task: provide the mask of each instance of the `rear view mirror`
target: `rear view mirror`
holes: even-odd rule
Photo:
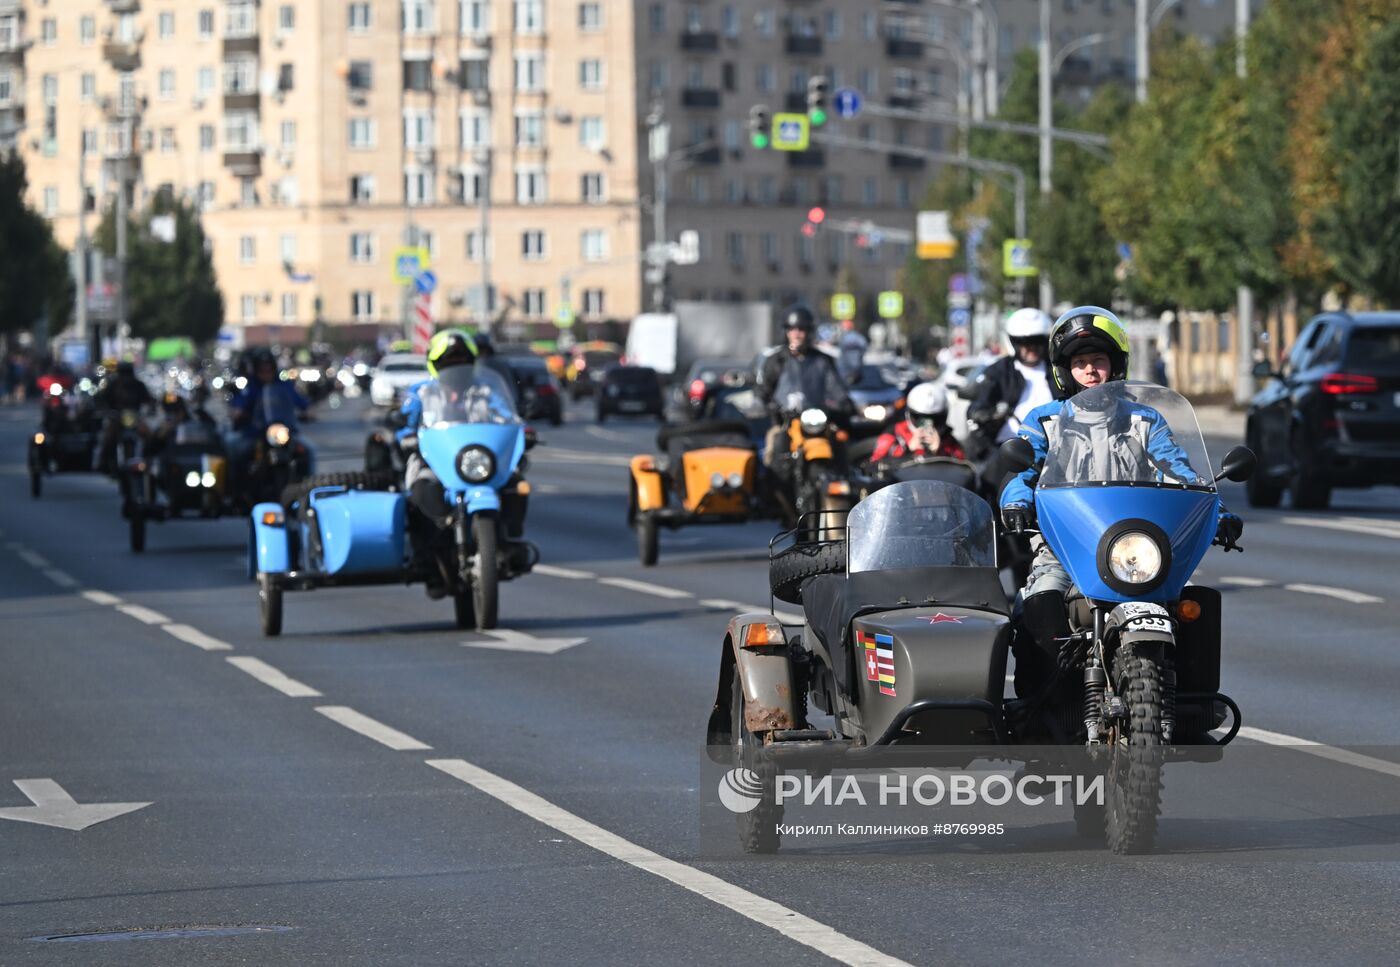
[[[1229,450],[1221,462],[1221,470],[1213,479],[1217,482],[1222,479],[1227,479],[1233,482],[1244,482],[1252,476],[1256,468],[1257,462],[1256,456],[1252,450],[1245,446],[1238,446]]]
[[[385,414],[383,421],[384,425],[389,428],[395,430],[404,428],[407,424],[408,417],[406,413],[401,410],[392,410]]]
[[[1035,463],[1035,455],[1031,444],[1022,437],[1017,436],[1008,440],[998,448],[998,459],[1004,472],[1015,474],[1032,468]]]

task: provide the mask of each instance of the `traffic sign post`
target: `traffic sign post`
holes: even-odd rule
[[[831,316],[838,321],[845,321],[854,319],[856,312],[856,304],[855,295],[848,293],[835,293],[831,299]]]
[[[777,150],[795,152],[806,151],[810,144],[810,120],[805,114],[789,113],[778,113],[773,116],[773,138],[772,147]]]
[[[438,279],[436,273],[429,270],[421,272],[414,278],[413,282],[417,293],[421,295],[429,295],[437,289]]]
[[[555,321],[558,328],[563,329],[567,329],[573,327],[575,320],[574,310],[569,302],[560,303],[556,311]]]
[[[964,308],[952,308],[949,313],[949,323],[952,328],[964,328],[969,326],[971,322],[971,313],[970,309]]]
[[[904,303],[902,292],[890,290],[880,292],[877,299],[877,306],[879,317],[886,319],[897,319],[903,315]]]
[[[1033,260],[1032,240],[1025,238],[1009,238],[1003,242],[1003,276],[1010,278],[1020,278],[1037,276],[1040,272]]]
[[[857,116],[862,106],[862,100],[858,91],[850,88],[844,88],[836,92],[833,103],[837,116],[844,120],[850,120]]]

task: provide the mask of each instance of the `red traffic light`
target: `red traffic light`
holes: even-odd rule
[[[808,213],[808,220],[815,225],[820,225],[824,220],[826,216],[824,209],[818,206],[810,209]]]

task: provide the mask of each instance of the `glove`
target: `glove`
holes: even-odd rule
[[[1002,519],[1007,529],[1016,534],[1020,534],[1035,527],[1035,517],[1033,509],[1027,504],[1017,502],[1002,506]]]
[[[1244,527],[1242,519],[1238,516],[1227,511],[1220,514],[1214,544],[1222,545],[1227,553],[1231,549],[1243,551],[1236,543],[1242,534]]]

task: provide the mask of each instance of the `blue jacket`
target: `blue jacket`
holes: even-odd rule
[[[1178,480],[1206,482],[1191,465],[1187,452],[1176,442],[1164,417],[1152,407],[1122,401],[1118,412],[1109,418],[1121,421],[1140,420],[1146,430],[1145,459]],[[1012,504],[1034,505],[1035,484],[1044,467],[1050,443],[1045,430],[1046,421],[1072,414],[1067,400],[1057,400],[1037,408],[1029,414],[1019,430],[1019,435],[1030,443],[1035,455],[1035,465],[1010,479],[1002,491],[999,502],[1002,507]]]
[[[401,442],[405,438],[417,434],[421,425],[423,406],[419,391],[422,387],[435,383],[436,379],[426,379],[411,385],[406,392],[405,398],[400,410],[406,417],[405,425],[395,432],[395,439]]]
[[[272,405],[274,412],[281,410],[295,428],[295,417],[310,408],[310,401],[296,390],[295,385],[286,381],[278,380],[266,385],[253,381],[230,402],[229,407],[238,419],[241,433],[246,436],[260,436],[267,428],[261,405],[262,392],[277,394]]]

